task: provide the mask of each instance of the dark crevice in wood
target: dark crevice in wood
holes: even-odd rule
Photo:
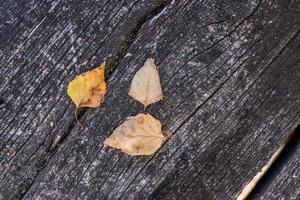
[[[21,185],[18,189],[18,193],[17,191],[10,199],[22,199],[22,197],[23,197],[34,182],[38,176],[40,172],[44,169],[46,165],[48,160],[49,160],[52,155],[51,155],[50,151],[45,151],[40,157],[35,164],[36,171],[33,177],[28,178],[24,180],[22,180],[22,184]],[[40,146],[42,146],[41,144]]]
[[[150,11],[136,21],[134,26],[126,36],[119,46],[116,47],[116,51],[111,57],[107,58],[107,65],[105,75],[107,81],[114,72],[121,61],[125,55],[128,48],[134,41],[139,31],[142,26],[146,21],[150,20],[161,12],[166,6],[170,4],[171,0],[166,0],[159,3]],[[63,143],[74,128],[79,128],[78,124],[74,115],[74,119],[72,119],[70,124],[67,129],[63,134],[59,135],[59,138],[56,142],[57,137],[53,139],[52,144],[48,146],[42,155],[40,156],[35,165],[36,170],[35,175],[27,180],[23,180],[23,182],[18,191],[15,195],[10,198],[13,199],[22,199],[28,190],[33,184],[38,176],[45,168],[49,160],[55,153],[61,144]],[[77,117],[80,121],[88,109],[87,108],[83,108],[77,111]],[[0,107],[2,103],[0,98]],[[46,145],[44,143],[39,146]]]
[[[268,186],[272,183],[273,179],[273,177],[281,171],[286,164],[289,159],[295,154],[297,150],[300,146],[300,125],[298,125],[294,131],[288,136],[284,143],[285,145],[284,149],[282,151],[279,155],[274,161],[266,172],[257,183],[249,195],[247,199],[258,199],[264,192]]]
[[[129,47],[133,42],[137,35],[141,27],[146,21],[150,20],[161,12],[161,11],[172,1],[168,0],[167,1],[163,1],[156,5],[153,10],[148,13],[143,17],[137,20],[135,25],[125,38],[116,49],[116,53],[108,59],[107,65],[106,76],[106,77],[110,77],[117,67],[120,62],[120,61],[124,56],[126,52]]]

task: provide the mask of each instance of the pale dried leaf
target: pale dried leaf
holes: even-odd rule
[[[145,108],[150,104],[154,103],[162,99],[163,95],[160,83],[159,75],[155,64],[153,59],[147,59],[142,68],[137,71],[132,80],[130,89],[128,94],[136,100],[140,102],[144,105]]]
[[[128,154],[133,156],[136,155],[150,155],[156,152],[160,147],[164,138],[164,137],[161,131],[161,125],[160,121],[159,121],[149,114],[143,114],[141,113],[136,116],[130,117],[123,123],[117,128],[116,128],[111,136],[104,141],[104,145],[119,149]]]

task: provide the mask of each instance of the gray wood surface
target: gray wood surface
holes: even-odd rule
[[[292,136],[283,152],[279,158],[277,159],[275,163],[268,172],[258,184],[254,191],[253,191],[249,197],[249,199],[300,199],[300,172],[299,168],[300,164],[300,126],[298,126],[295,132],[290,136]]]
[[[0,67],[0,135],[0,199],[234,199],[267,161],[284,140],[300,123],[300,62],[300,1],[280,1],[257,0],[165,1],[161,0],[149,1],[68,1],[64,0],[24,1],[1,0],[0,5]],[[165,97],[162,101],[150,106],[145,110],[161,120],[164,134],[171,136],[153,156],[130,157],[117,150],[103,147],[102,143],[125,118],[143,111],[143,107],[127,95],[133,75],[148,57],[154,58],[158,68]],[[79,110],[79,119],[86,126],[80,129],[74,118],[75,107],[67,96],[66,90],[67,84],[75,75],[97,66],[105,57],[108,62],[106,73],[108,91],[100,108]],[[299,167],[294,169],[299,173]]]

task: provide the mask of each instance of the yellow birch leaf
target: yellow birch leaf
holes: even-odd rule
[[[129,118],[117,128],[113,132],[111,136],[104,141],[104,145],[119,149],[125,153],[133,156],[138,155],[151,155],[157,151],[160,147],[164,138],[164,137],[161,131],[161,122],[149,114],[145,114],[141,113],[137,115]]]
[[[94,108],[99,106],[101,101],[101,98],[105,95],[106,91],[106,86],[104,74],[105,65],[104,61],[100,66],[94,69],[81,74],[77,76],[71,81],[69,82],[67,92],[70,97],[76,106],[77,108],[82,107],[90,107]]]
[[[153,58],[152,60],[151,58],[146,60],[143,67],[137,71],[132,80],[130,89],[128,94],[136,100],[143,104],[145,108],[150,104],[154,103],[162,99],[163,95],[160,83],[159,75]]]

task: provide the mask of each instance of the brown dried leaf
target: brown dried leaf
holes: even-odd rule
[[[160,147],[164,138],[164,137],[161,131],[161,125],[160,121],[159,121],[149,114],[143,114],[141,113],[136,116],[130,117],[129,116],[128,120],[123,123],[117,128],[116,128],[111,136],[104,141],[104,145],[119,149],[125,153],[133,156],[138,155],[150,155],[156,152]]]
[[[160,83],[159,75],[155,63],[154,65],[154,60],[150,58],[146,60],[143,67],[137,71],[132,80],[130,89],[128,94],[136,100],[143,104],[145,108],[150,104],[154,103],[162,99],[163,95]]]

